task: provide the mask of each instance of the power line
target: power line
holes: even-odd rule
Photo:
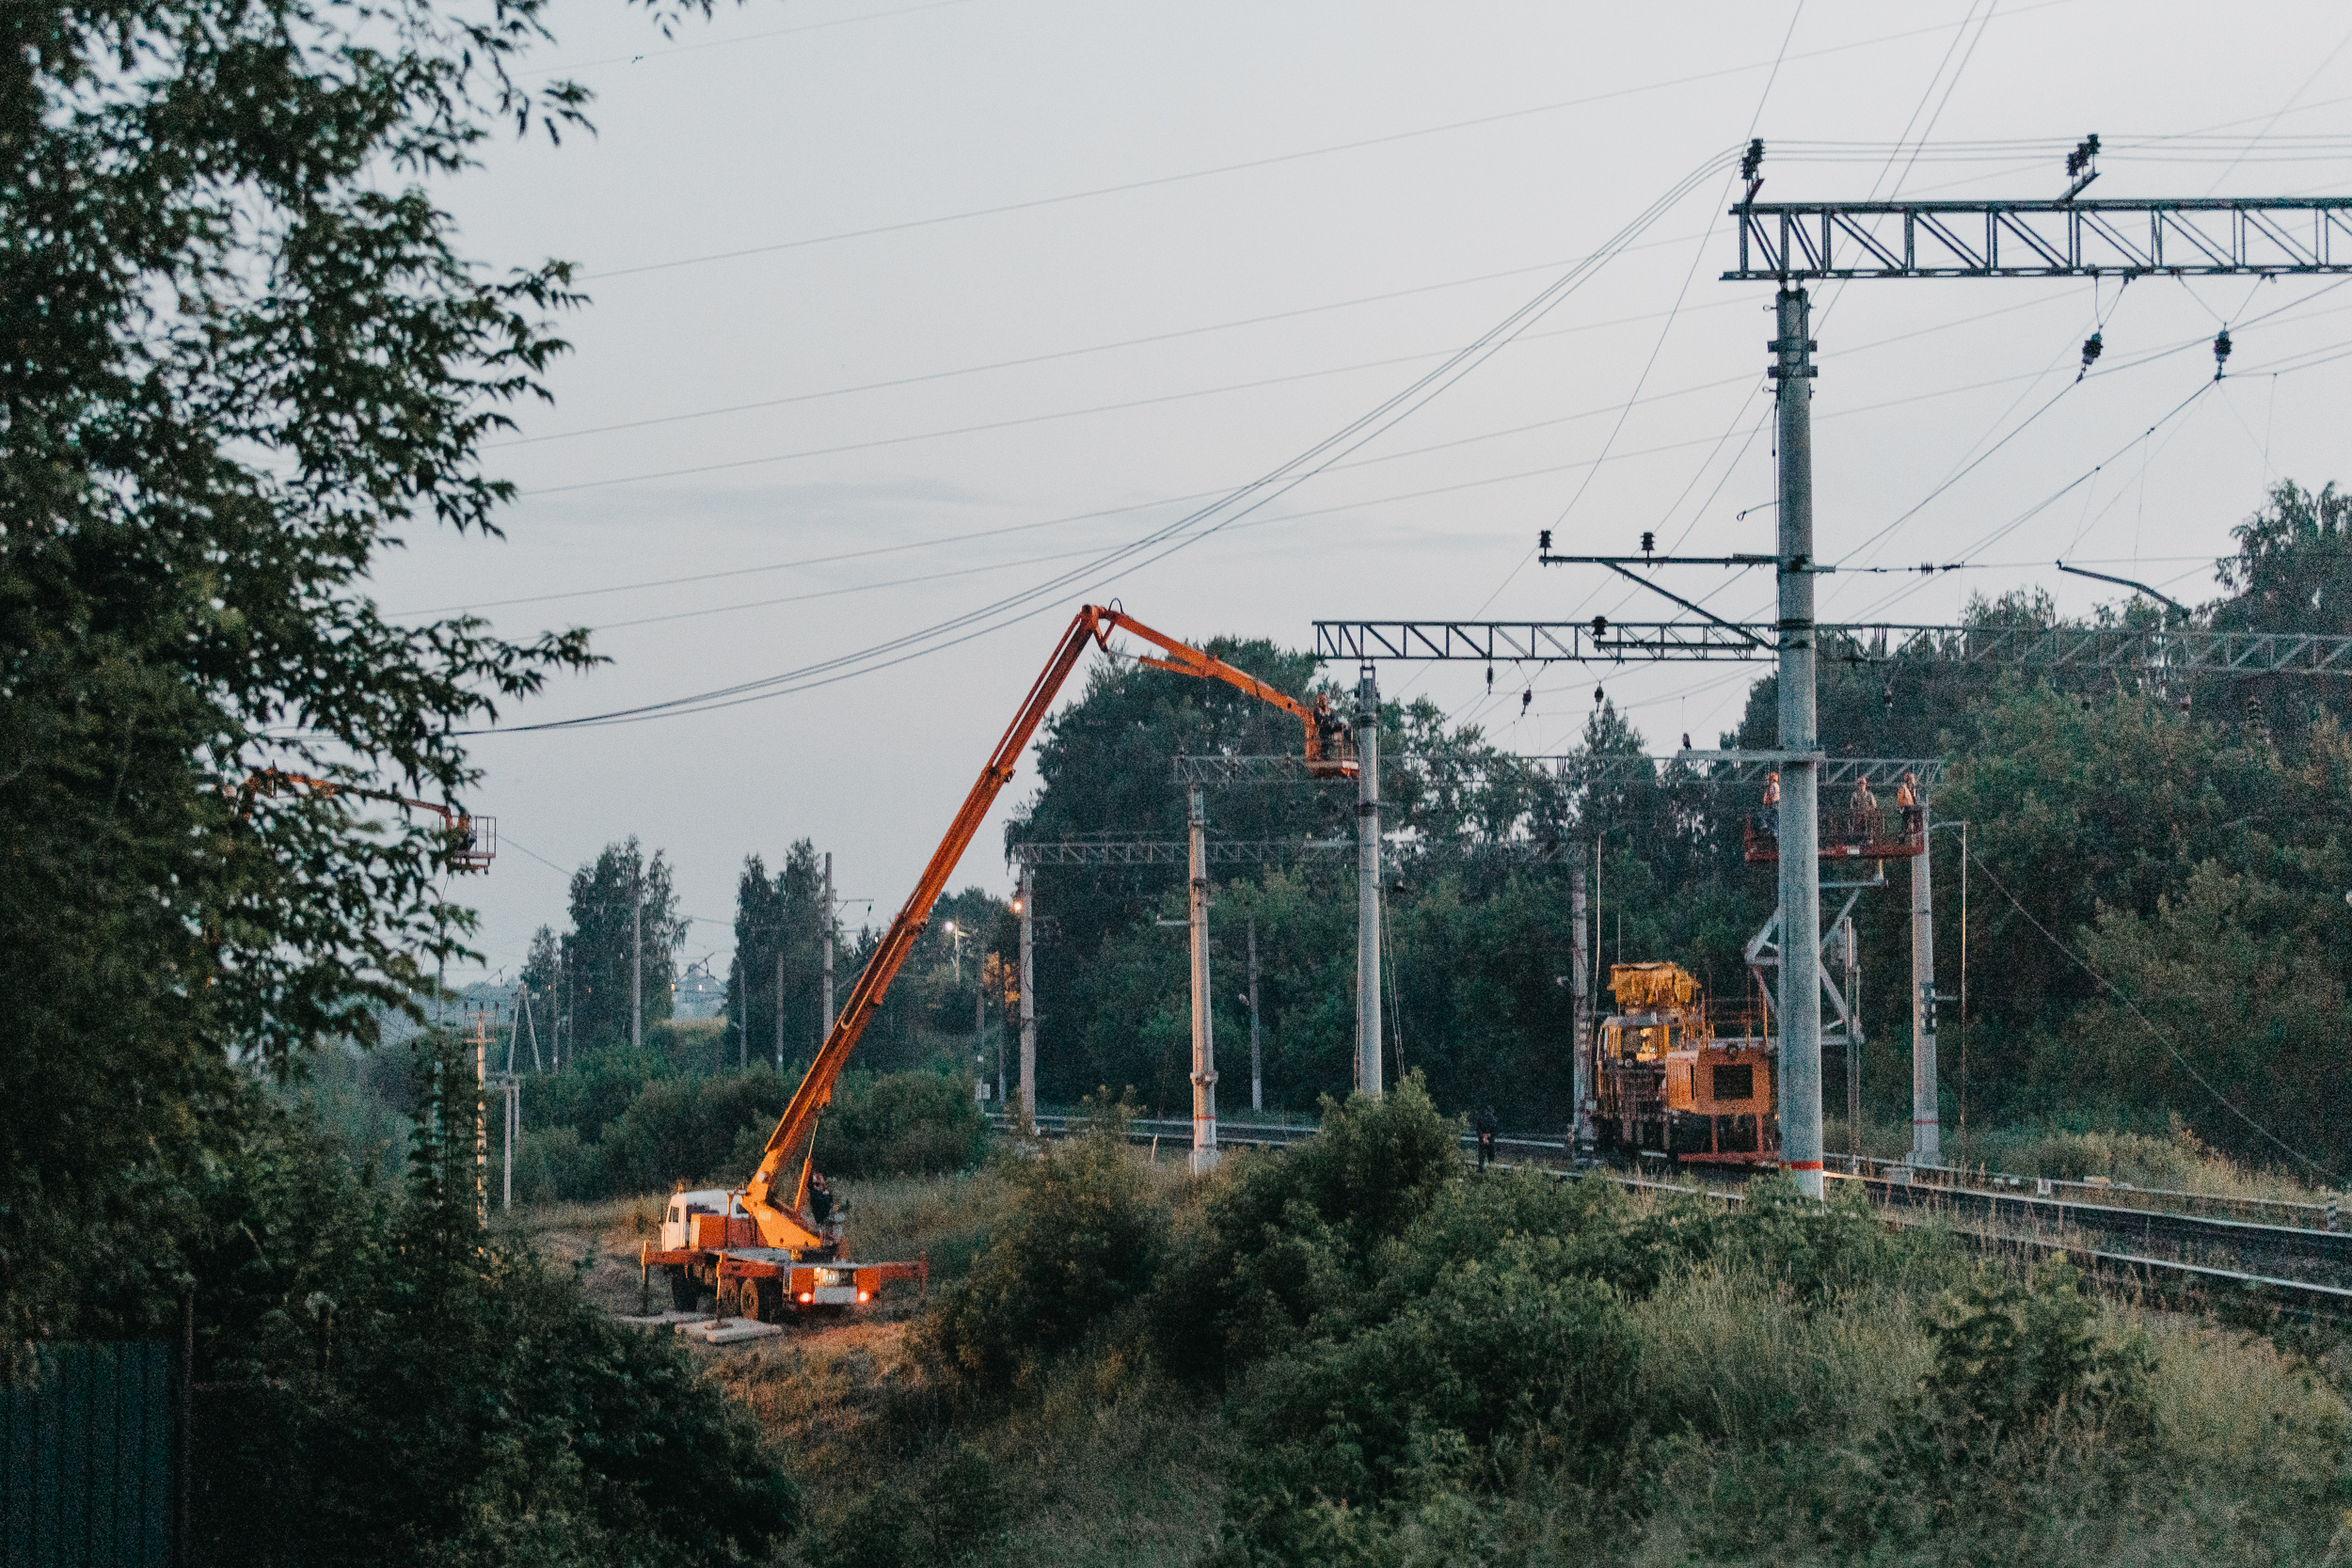
[[[906,231],[983,217],[1001,215],[1258,169],[1486,126],[1768,69],[1769,62],[1756,62],[1361,139],[1078,191],[815,236],[586,274],[582,281],[626,277]],[[1792,59],[1818,58],[1945,31],[1953,24],[1940,23],[1787,56]],[[2016,16],[2070,4],[2074,0],[2042,0],[2010,14]]]
[[[731,706],[844,679],[946,649],[1034,616],[1061,601],[1074,586],[1114,566],[1139,570],[1254,512],[1366,445],[1458,382],[1543,317],[1706,181],[1733,156],[1727,151],[1711,156],[1660,197],[1600,248],[1438,367],[1287,462],[1220,499],[1096,561],[954,617],[836,657],[734,686],[579,719],[456,732],[470,735],[585,727]]]
[[[498,450],[723,416],[1031,366],[1274,323],[1538,273],[1552,272],[1574,261],[1571,258],[1318,305],[984,364],[680,413],[521,437],[491,444],[486,450]],[[1577,333],[1655,319],[1657,312],[1596,323],[1564,330]],[[1700,309],[1720,309],[1741,302],[1726,301]],[[1679,242],[1652,242],[1661,245]]]

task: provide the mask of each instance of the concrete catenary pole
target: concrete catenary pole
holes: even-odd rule
[[[1917,802],[1923,852],[1912,860],[1913,1060],[1913,1141],[1910,1163],[1918,1165],[1941,1164],[1936,1037],[1934,1028],[1934,969],[1930,820],[1923,785]]]
[[[1378,789],[1378,743],[1379,702],[1375,675],[1370,663],[1361,666],[1356,730],[1359,782],[1357,821],[1359,880],[1357,1091],[1376,1100],[1382,1093],[1380,933],[1380,806]]]
[[[644,896],[641,884],[635,891],[632,906],[632,955],[630,1035],[632,1049],[642,1051],[642,916]]]
[[[1777,381],[1779,664],[1777,698],[1783,790],[1779,811],[1780,1106],[1783,1161],[1804,1196],[1819,1199],[1823,1193],[1818,832],[1818,792],[1814,562],[1809,402],[1813,373],[1808,295],[1801,287],[1778,292],[1773,374]]]
[[[827,851],[824,858],[823,911],[821,927],[821,1011],[819,1044],[829,1036],[835,1022],[834,980],[834,903],[832,853]],[[779,1049],[778,1067],[782,1068],[782,1056]]]
[[[1033,868],[1025,863],[1020,868],[1017,895],[1020,917],[1019,990],[1021,1025],[1019,1068],[1020,1094],[1020,1114],[1025,1131],[1033,1129],[1036,1113],[1036,1038],[1034,995]]]
[[[783,933],[779,931],[777,939],[778,944],[775,957],[774,1001],[774,1051],[777,1061],[781,1067],[784,1051],[784,972]],[[748,1038],[746,1033],[742,1044],[747,1065]]]
[[[1259,984],[1260,974],[1255,937],[1254,912],[1248,925],[1248,1003],[1250,1019],[1251,1079],[1252,1112],[1263,1110],[1262,1043]]]
[[[1209,892],[1205,854],[1205,790],[1198,784],[1190,788],[1188,805],[1189,919],[1192,1030],[1193,1138],[1192,1170],[1202,1175],[1215,1167],[1217,1158],[1214,1052],[1207,921]]]
[[[1587,941],[1587,898],[1582,847],[1577,846],[1571,874],[1570,981],[1573,999],[1572,1045],[1572,1076],[1574,1117],[1574,1141],[1578,1154],[1590,1150],[1595,1142],[1594,1037],[1591,985]]]

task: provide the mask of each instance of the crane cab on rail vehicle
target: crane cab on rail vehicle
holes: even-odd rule
[[[1670,962],[1613,965],[1609,989],[1620,1010],[1600,1021],[1596,1046],[1599,1138],[1603,1148],[1678,1162],[1768,1164],[1777,1161],[1775,1081],[1776,1051],[1764,1036],[1718,1037],[1697,977]]]

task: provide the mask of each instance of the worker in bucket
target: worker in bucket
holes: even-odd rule
[[[1865,773],[1857,777],[1851,800],[1852,808],[1857,812],[1875,812],[1878,803],[1870,785],[1868,776]]]
[[[1762,825],[1766,832],[1776,836],[1778,809],[1781,798],[1780,775],[1774,770],[1768,772],[1763,793]]]
[[[809,1201],[811,1215],[820,1230],[830,1223],[835,1208],[834,1198],[822,1174],[812,1170],[809,1179]]]
[[[1489,1104],[1481,1109],[1475,1120],[1476,1143],[1478,1158],[1478,1167],[1482,1172],[1486,1169],[1493,1156],[1500,1125],[1498,1116]]]
[[[1915,833],[1920,826],[1921,814],[1915,772],[1906,770],[1898,785],[1895,803],[1901,812],[1906,833]]]

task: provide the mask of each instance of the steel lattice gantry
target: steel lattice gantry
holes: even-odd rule
[[[1074,841],[1015,843],[1008,848],[1009,858],[1021,865],[1183,865],[1188,863],[1188,841],[1131,841],[1078,840]],[[1352,839],[1290,841],[1207,841],[1202,847],[1211,863],[1270,864],[1295,859],[1352,854],[1356,847]]]
[[[1813,629],[1821,659],[1857,664],[1923,657],[1958,664],[2052,669],[2153,670],[2184,673],[2352,674],[2352,636],[2069,626],[2017,627],[1869,624],[1818,624]],[[1322,659],[1607,664],[1770,661],[1778,658],[1779,629],[1771,624],[1351,620],[1313,622],[1316,656]]]
[[[1805,279],[1890,277],[2030,277],[2166,276],[2288,276],[2352,271],[2352,197],[2040,201],[1912,201],[1747,203],[1732,211],[1739,223],[1739,265],[1722,276],[1726,280],[1796,282]]]

